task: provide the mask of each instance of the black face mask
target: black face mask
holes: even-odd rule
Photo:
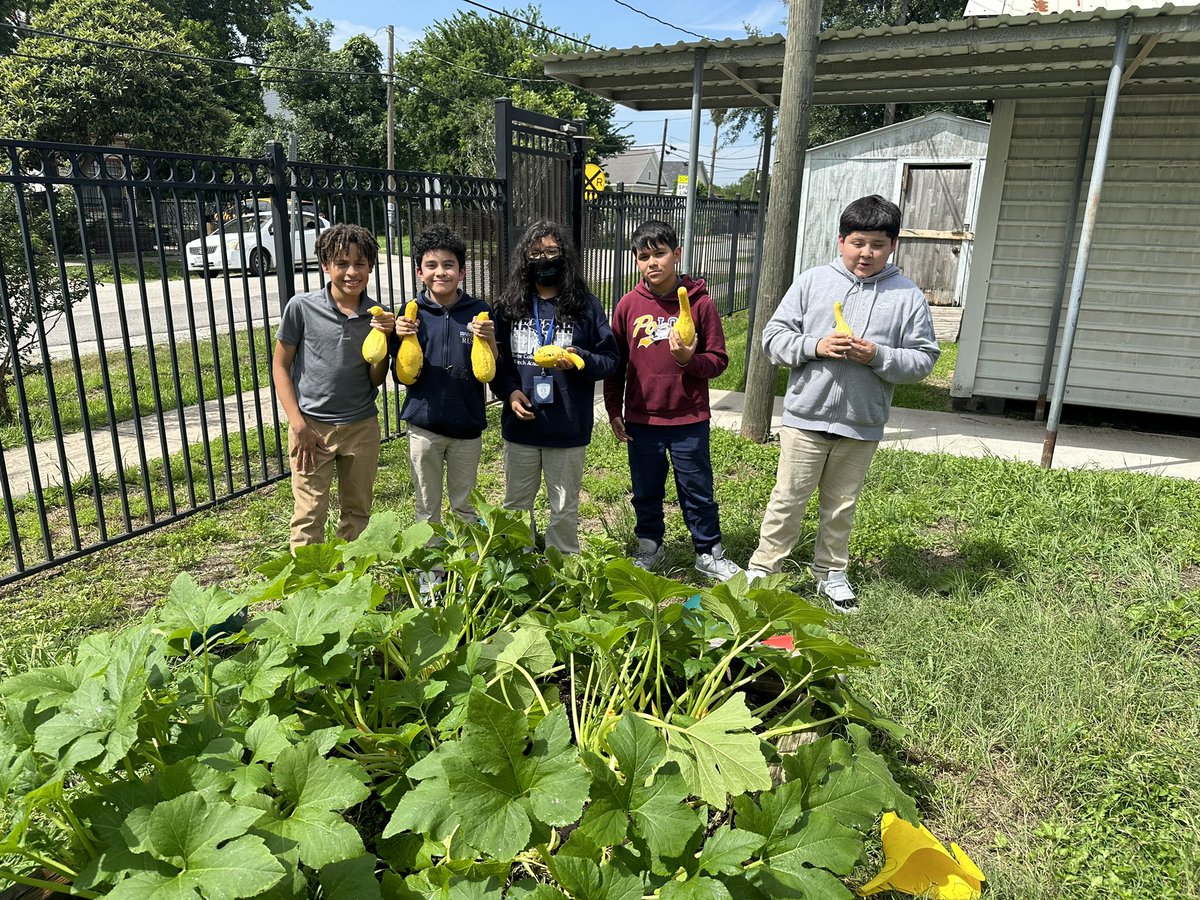
[[[564,270],[565,261],[561,256],[553,259],[541,259],[532,261],[532,274],[536,283],[545,286],[559,284]]]

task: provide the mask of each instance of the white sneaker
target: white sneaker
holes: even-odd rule
[[[742,571],[741,567],[726,557],[722,545],[718,543],[711,548],[711,552],[696,554],[695,568],[698,573],[721,582],[727,581],[735,575]]]
[[[648,539],[638,538],[638,546],[634,558],[634,565],[646,571],[654,571],[661,563],[665,555],[665,551],[662,545]]]
[[[834,609],[842,614],[852,614],[857,613],[859,609],[855,593],[844,571],[829,571],[824,579],[818,579],[816,587],[817,593],[829,599]]]
[[[419,594],[426,597],[431,597],[436,587],[444,583],[446,579],[444,573],[436,571],[430,572],[422,572],[418,572],[418,582]]]
[[[757,580],[768,577],[772,574],[766,570],[752,567],[749,567],[745,570],[748,583],[752,584]]]

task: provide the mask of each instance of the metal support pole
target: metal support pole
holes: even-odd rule
[[[662,188],[662,183],[663,169],[665,158],[668,124],[669,119],[664,118],[663,134],[660,149],[656,189],[655,194],[660,196]]]
[[[1095,109],[1095,98],[1089,97],[1086,102],[1082,125],[1073,186],[1065,230],[1062,253],[1049,325],[1034,421],[1045,421],[1047,396],[1064,297],[1079,203],[1082,191],[1082,185]]]
[[[682,273],[693,274],[691,268],[694,257],[694,224],[695,206],[698,178],[699,144],[701,121],[701,109],[705,55],[705,48],[701,47],[695,50],[691,128],[689,147],[688,182],[685,210],[685,222],[681,268]]]
[[[1061,415],[1074,340],[1078,322],[1089,257],[1097,221],[1099,204],[1104,179],[1132,20],[1126,17],[1117,22],[1113,60],[1107,87],[1089,186],[1089,190],[1074,271],[1067,316],[1044,442],[1041,464],[1045,469],[1051,467]]]

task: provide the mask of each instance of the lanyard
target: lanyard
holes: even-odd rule
[[[552,342],[554,327],[554,320],[553,316],[548,320],[546,332],[544,338],[542,331],[540,318],[538,297],[534,295],[533,300],[534,324],[539,348],[547,345]]]

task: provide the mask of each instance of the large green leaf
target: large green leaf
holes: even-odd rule
[[[641,879],[619,872],[610,865],[598,865],[590,859],[559,855],[548,859],[548,867],[553,877],[573,900],[640,900],[645,891]]]
[[[118,884],[108,895],[123,900],[147,900],[151,898],[202,897],[223,900],[253,896],[268,889],[283,877],[284,868],[259,837],[245,833],[262,815],[260,810],[230,805],[219,800],[211,801],[199,793],[190,793],[159,803],[151,809],[139,808],[127,818],[124,827],[134,851],[148,854],[174,868],[176,872],[139,872]]]
[[[852,870],[862,852],[864,839],[861,833],[838,822],[824,812],[810,812],[801,819],[797,830],[785,838],[772,842],[763,853],[764,859],[774,870],[785,872],[799,877],[802,869],[813,867],[827,869],[839,875],[846,875]]]
[[[852,723],[847,726],[847,732],[854,746],[854,768],[876,783],[878,791],[883,801],[882,809],[895,811],[910,822],[917,824],[921,821],[914,800],[902,790],[895,780],[885,758],[870,749],[870,733],[862,726]]]
[[[272,698],[295,670],[289,663],[289,655],[285,646],[277,641],[263,641],[242,649],[238,654],[217,664],[213,670],[213,678],[220,685],[231,687],[240,687],[240,698],[243,703],[251,704]]]
[[[296,842],[301,862],[318,869],[329,864],[362,855],[364,847],[358,831],[337,812],[361,802],[370,795],[366,775],[359,764],[350,760],[324,758],[313,740],[309,739],[279,752],[272,770],[274,782],[284,801],[285,814],[264,820],[259,828]]]
[[[323,591],[305,589],[285,600],[278,609],[259,615],[248,627],[256,638],[275,638],[290,646],[297,647],[319,646],[326,643],[326,638],[336,635],[338,639],[327,650],[323,659],[345,650],[350,633],[369,607],[374,583],[368,578],[354,579],[348,576],[335,586]]]
[[[732,900],[732,896],[724,884],[714,879],[703,876],[699,876],[683,881],[672,880],[663,885],[659,892],[659,897],[663,900]]]
[[[382,895],[379,882],[373,874],[378,860],[372,853],[328,864],[319,871],[319,879],[327,900],[381,900]]]
[[[215,586],[202,589],[188,573],[181,573],[173,580],[167,599],[158,612],[159,621],[166,630],[169,640],[188,638],[195,633],[205,635],[210,627],[223,623],[245,606],[244,599]]]
[[[342,559],[348,560],[369,557],[385,562],[403,562],[414,552],[425,547],[433,536],[433,528],[426,522],[417,523],[405,528],[399,516],[393,511],[382,511],[372,515],[367,526],[359,537],[341,548]]]
[[[686,728],[668,731],[668,744],[672,758],[678,761],[690,791],[704,801],[720,808],[728,803],[727,795],[737,796],[750,791],[770,789],[771,781],[761,741],[752,729],[761,721],[750,714],[745,705],[744,694],[738,693],[707,715]]]
[[[731,875],[741,872],[745,863],[757,854],[766,841],[765,836],[749,831],[722,826],[707,839],[702,849],[699,860],[699,867],[701,871],[714,875],[724,874]]]

